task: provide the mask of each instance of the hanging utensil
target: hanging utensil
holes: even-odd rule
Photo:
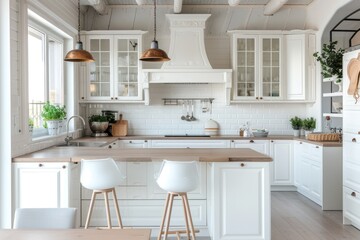
[[[182,114],[184,115],[181,116],[181,120],[186,120],[185,111],[185,101],[183,101],[182,106]]]
[[[186,121],[192,121],[190,120],[191,118],[190,114],[189,116],[190,108],[189,101],[186,101],[186,108],[187,110]]]
[[[191,101],[191,110],[192,110],[191,114],[190,121],[195,121],[196,119],[194,116],[194,104],[192,99]]]

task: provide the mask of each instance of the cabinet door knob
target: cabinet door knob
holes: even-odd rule
[[[254,140],[251,140],[248,142],[253,143],[254,143]]]
[[[259,98],[260,97],[256,97],[257,101]]]
[[[264,99],[262,98],[264,97],[260,97],[260,100]]]
[[[41,164],[38,164],[39,167],[43,167],[43,164],[39,163]]]
[[[129,141],[130,145],[132,142],[133,141]]]
[[[61,167],[64,169],[66,169],[66,166],[64,165]]]
[[[145,140],[144,142],[147,143],[149,141]]]
[[[81,97],[81,99],[84,99],[84,97]]]
[[[110,145],[107,147],[110,149],[113,147]]]
[[[231,142],[234,142],[234,140],[231,140]]]
[[[356,138],[352,138],[352,142],[357,142]]]
[[[246,165],[243,163],[241,163],[240,166],[243,167]]]
[[[115,98],[111,97],[111,101],[112,100]]]
[[[274,141],[275,140],[271,140],[272,144]]]
[[[116,98],[115,96],[115,100],[118,100],[117,96]]]
[[[352,191],[351,196],[356,197],[356,193],[354,191],[353,193]]]
[[[319,146],[316,146],[316,148],[319,148]]]
[[[299,144],[303,144],[301,141]]]

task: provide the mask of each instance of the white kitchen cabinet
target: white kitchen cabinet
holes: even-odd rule
[[[117,140],[113,142],[106,146],[104,147],[109,149],[114,148],[114,149],[121,148],[148,148],[149,142],[149,140]]]
[[[286,82],[286,99],[292,101],[314,101],[315,97],[315,62],[313,54],[316,50],[315,45],[316,41],[314,33],[307,31],[306,33],[302,33],[296,34],[293,33],[284,35],[284,53],[285,57],[284,66],[284,82]]]
[[[237,31],[232,31],[232,61],[234,76],[234,100],[277,100],[282,98],[282,54],[282,35],[276,35],[268,34],[271,32]]]
[[[160,225],[164,208],[165,199],[161,200],[119,200],[119,206],[123,224],[126,227],[154,227],[158,228]],[[193,221],[195,227],[203,227],[207,225],[206,214],[206,200],[193,200],[189,199],[189,203]],[[104,203],[96,200],[94,207],[92,218],[90,222],[90,227],[107,226]],[[179,226],[183,228],[185,226],[182,203],[177,198],[174,202],[171,218],[171,227],[175,227]],[[90,202],[90,200],[84,200],[82,207],[82,226],[85,225],[86,216]],[[117,224],[115,212],[113,204],[113,201],[110,201],[111,220],[114,226]]]
[[[14,196],[15,198],[15,208],[46,208],[69,207],[79,207],[79,201],[78,197],[80,193],[79,185],[73,183],[79,182],[79,170],[78,165],[66,162],[39,162],[35,163],[13,163],[13,172],[15,188]]]
[[[352,190],[352,189],[345,187],[344,186],[343,193],[343,216],[344,224],[350,224],[354,226],[359,229],[360,229],[360,192]]]
[[[329,147],[319,146],[315,144],[299,141],[295,141],[294,146],[296,156],[295,157],[295,182],[298,192],[312,200],[321,206],[323,210],[342,210],[342,147]]]
[[[142,51],[142,35],[146,32],[138,31],[91,31],[83,33],[86,39],[85,48],[92,54],[95,59],[94,63],[82,65],[82,73],[83,87],[80,91],[80,96],[82,101],[103,101],[110,102],[133,101],[139,101],[143,99],[142,86],[142,82],[139,77],[139,72],[142,67],[141,62],[139,58]]]
[[[249,148],[261,153],[268,155],[269,155],[269,140],[263,140],[251,139],[249,140],[231,140],[231,148]]]
[[[284,186],[290,186],[294,185],[294,179],[293,174],[294,170],[293,161],[293,140],[270,140],[270,153],[269,155],[273,158],[273,162],[271,164],[270,177],[271,175],[271,185]]]
[[[188,139],[190,140],[152,140],[151,143],[151,148],[229,148],[230,146],[230,141],[228,140],[192,140]]]
[[[208,221],[209,232],[212,239],[221,240],[246,240],[250,239],[257,240],[261,240],[270,239],[270,200],[269,163],[239,162],[233,163],[209,163],[208,171],[209,173],[208,190],[209,189],[208,199],[209,223]]]

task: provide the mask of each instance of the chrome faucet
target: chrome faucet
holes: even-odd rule
[[[70,117],[67,121],[66,128],[66,132],[67,132],[65,140],[67,146],[69,143],[73,138],[69,136],[69,124],[70,120],[77,117],[78,118],[82,120],[83,126],[83,130],[85,130],[85,122],[84,118],[80,117],[82,116],[76,115],[74,115]]]

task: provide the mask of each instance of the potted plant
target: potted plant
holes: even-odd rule
[[[33,118],[29,118],[28,121],[29,132],[33,132],[34,125],[34,121]]]
[[[89,125],[92,132],[92,136],[107,136],[107,133],[104,133],[107,129],[109,125],[109,117],[96,114],[89,116],[88,121],[89,121]]]
[[[323,44],[322,50],[321,53],[317,52],[316,52],[312,55],[315,57],[316,61],[320,62],[322,70],[321,73],[324,79],[326,78],[331,78],[331,80],[329,79],[329,80],[335,82],[333,83],[339,86],[339,91],[341,91],[341,87],[342,69],[342,60],[343,54],[345,50],[341,48],[337,49],[336,48],[337,41],[333,41],[328,44]]]
[[[303,121],[303,128],[305,131],[305,136],[307,139],[308,134],[312,132],[313,132],[313,131],[316,127],[316,118],[315,120],[312,116],[311,118],[305,118]]]
[[[58,133],[59,125],[59,121],[61,121],[66,118],[66,113],[65,106],[59,106],[52,104],[48,101],[45,104],[41,113],[41,116],[45,122],[44,127],[48,129],[49,135],[57,135]]]
[[[290,122],[294,131],[294,135],[295,137],[299,137],[300,135],[300,130],[303,125],[303,123],[302,119],[296,116],[292,118],[291,117]]]

